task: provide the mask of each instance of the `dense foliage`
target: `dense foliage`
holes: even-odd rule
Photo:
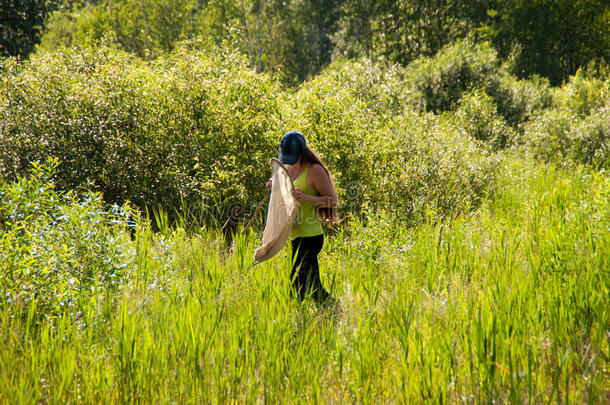
[[[467,134],[448,124],[447,120],[418,112],[413,106],[418,97],[408,98],[404,92],[406,84],[397,67],[384,69],[364,61],[335,66],[301,87],[292,100],[292,110],[285,113],[294,127],[301,128],[328,163],[342,192],[341,199],[347,212],[359,212],[366,207],[373,211],[387,210],[393,212],[395,218],[409,224],[421,222],[428,209],[441,216],[449,216],[466,211],[477,205],[481,197],[492,189],[496,159],[485,151]]]
[[[72,5],[80,5],[83,0],[0,0],[0,57],[13,56],[26,59],[39,42],[47,22],[49,16],[53,11],[70,9]]]
[[[99,194],[84,190],[80,193],[56,191],[54,180],[57,161],[50,160],[43,165],[34,164],[30,174],[11,184],[5,183],[0,186],[0,259],[2,274],[0,278],[0,302],[18,316],[22,312],[34,311],[37,318],[68,313],[78,319],[84,306],[91,296],[105,297],[109,304],[116,301],[115,295],[130,274],[132,259],[127,220],[131,218],[131,210],[127,207],[114,207],[108,212]]]
[[[535,74],[549,79],[552,84],[560,84],[579,69],[593,62],[603,64],[610,60],[610,3],[597,0],[547,0],[532,2],[524,0],[494,0],[463,2],[416,0],[351,0],[345,1],[327,0],[305,1],[250,0],[180,1],[156,0],[96,0],[75,2],[75,7],[60,10],[49,18],[47,31],[41,44],[44,49],[55,49],[62,46],[86,47],[103,42],[150,59],[172,49],[182,41],[197,38],[216,44],[232,44],[247,55],[251,66],[261,71],[274,72],[281,71],[286,82],[295,83],[311,77],[336,58],[366,57],[373,60],[380,58],[406,65],[418,57],[434,55],[444,47],[460,39],[475,37],[491,41],[503,57],[514,59],[513,72],[522,78]]]
[[[589,164],[602,168],[610,169],[610,76],[603,81],[592,77],[588,77],[581,72],[571,78],[570,82],[560,89],[555,90],[552,104],[549,108],[538,111],[531,121],[525,126],[525,140],[535,155],[548,161],[572,161]]]
[[[490,38],[503,57],[508,57],[512,53],[515,59],[514,72],[521,77],[527,77],[534,74],[548,78],[552,84],[558,85],[565,81],[579,69],[593,62],[610,62],[610,2],[595,0],[542,0],[538,1],[522,0],[510,0],[508,1],[494,1],[495,5],[487,13],[489,18],[482,28]]]
[[[57,185],[67,191],[91,180],[108,202],[121,204],[130,201],[143,209],[162,207],[171,212],[186,209],[211,216],[221,222],[245,216],[262,197],[268,158],[276,153],[278,139],[283,131],[297,127],[307,135],[313,148],[321,153],[336,179],[346,212],[358,213],[368,207],[375,210],[393,209],[408,223],[419,222],[429,207],[441,215],[454,215],[475,206],[493,184],[494,159],[468,133],[444,118],[420,112],[421,100],[459,100],[459,94],[474,83],[486,81],[485,69],[473,76],[471,66],[478,64],[465,62],[462,85],[448,92],[418,63],[406,73],[398,66],[375,65],[365,61],[337,65],[291,94],[283,91],[271,77],[254,73],[237,54],[224,52],[216,54],[184,49],[150,62],[107,49],[91,49],[85,52],[72,49],[41,55],[22,65],[7,63],[1,82],[3,97],[0,101],[0,173],[6,181],[26,172],[31,162],[53,156],[63,162],[58,168]],[[449,59],[458,52],[449,48]]]
[[[333,48],[330,36],[334,31],[338,13],[338,4],[337,0],[295,1],[282,2],[265,0],[234,1],[162,0],[105,0],[88,2],[83,6],[55,13],[49,18],[47,34],[42,38],[41,48],[53,50],[65,46],[87,47],[101,43],[115,45],[119,48],[150,59],[174,49],[184,40],[200,39],[208,44],[223,45],[230,44],[237,47],[248,56],[251,66],[260,71],[274,72],[281,70],[285,81],[292,83],[304,80],[330,62],[331,53]]]
[[[277,133],[277,87],[267,76],[257,75],[244,67],[245,62],[235,54],[224,54],[211,58],[199,53],[180,52],[149,64],[126,54],[102,50],[77,51],[67,50],[33,59],[22,66],[9,65],[3,78],[1,93],[6,96],[0,102],[0,171],[4,180],[26,172],[31,162],[53,156],[63,162],[57,169],[57,186],[63,190],[72,189],[91,180],[107,201],[122,204],[129,201],[143,208],[162,206],[171,212],[182,207],[244,207],[262,198],[264,191],[260,186],[264,181],[268,159],[276,153]]]
[[[21,65],[6,59],[0,81],[0,175],[6,181],[27,173],[31,161],[41,161],[52,155],[61,161],[57,175],[58,189],[71,190],[91,180],[107,202],[121,204],[130,201],[143,209],[163,207],[172,214],[181,211],[231,224],[247,216],[262,197],[268,158],[276,153],[279,135],[289,129],[300,128],[328,164],[335,177],[345,214],[371,209],[396,211],[396,217],[411,224],[421,221],[429,208],[441,216],[451,216],[476,206],[483,195],[493,191],[495,157],[489,152],[522,144],[536,156],[549,161],[564,159],[605,167],[608,163],[608,113],[610,80],[579,72],[562,88],[552,89],[544,79],[521,80],[511,75],[489,44],[459,41],[433,57],[420,57],[406,67],[363,60],[337,62],[294,92],[286,92],[272,76],[253,73],[245,59],[231,51],[181,49],[150,62],[108,48],[70,49],[42,54]]]

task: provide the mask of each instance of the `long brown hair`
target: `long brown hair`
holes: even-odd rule
[[[319,164],[325,171],[329,178],[330,182],[335,198],[337,198],[337,194],[334,182],[328,170],[324,164],[319,156],[312,150],[307,146],[302,150],[299,160],[301,164],[308,163],[315,164]],[[323,221],[327,222],[331,224],[339,221],[336,207],[318,207],[317,212],[318,217]]]

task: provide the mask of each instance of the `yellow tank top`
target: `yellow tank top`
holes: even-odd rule
[[[296,217],[291,232],[291,238],[316,236],[323,233],[322,227],[319,219],[317,215],[317,209],[313,204],[306,202],[299,202],[299,206]],[[295,189],[300,189],[305,194],[317,196],[318,192],[307,184],[307,174],[311,164],[308,164],[296,180],[294,180],[294,185]]]

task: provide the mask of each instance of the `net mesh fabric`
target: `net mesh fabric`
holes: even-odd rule
[[[289,238],[291,229],[297,213],[298,207],[298,201],[293,197],[294,186],[291,178],[283,164],[276,158],[271,159],[272,177],[272,187],[268,209],[266,224],[263,234],[262,246],[256,249],[254,257],[256,262],[261,262],[269,259],[275,256],[284,246]]]

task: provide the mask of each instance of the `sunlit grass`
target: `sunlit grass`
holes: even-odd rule
[[[506,161],[494,195],[475,213],[444,221],[430,221],[414,229],[404,229],[382,214],[364,223],[356,221],[327,237],[321,259],[323,283],[341,303],[341,310],[319,308],[310,300],[302,304],[290,297],[290,249],[268,262],[249,268],[260,235],[252,231],[236,238],[232,249],[219,231],[210,229],[191,234],[161,222],[158,233],[141,226],[132,241],[133,268],[114,304],[103,296],[83,297],[82,314],[77,319],[67,314],[49,320],[39,319],[35,300],[23,313],[4,303],[0,311],[0,398],[8,403],[123,402],[199,403],[218,402],[445,402],[604,403],[610,394],[610,181],[606,174],[577,169],[565,170]]]

